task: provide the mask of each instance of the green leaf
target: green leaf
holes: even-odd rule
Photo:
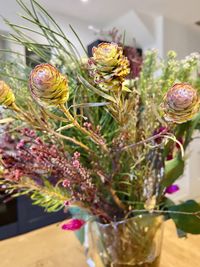
[[[74,29],[70,24],[69,26],[70,28],[78,40],[81,46],[87,57],[88,57],[88,55],[87,51],[80,38]]]
[[[170,185],[175,181],[183,174],[184,168],[184,161],[178,157],[177,157],[173,159],[165,162],[165,176],[161,184],[161,188],[164,188]]]
[[[176,224],[177,228],[186,233],[196,234],[200,234],[200,205],[196,202],[194,200],[190,200],[186,202],[179,205],[177,205],[169,207],[169,211],[178,212],[176,213],[170,213],[170,216]],[[195,213],[193,214],[183,214],[184,212],[187,213]],[[198,211],[198,215],[197,213]]]
[[[82,107],[82,108],[93,107],[97,107],[106,106],[110,104],[110,102],[97,102],[93,103],[84,103],[72,105],[69,107],[69,109],[73,107],[77,108]]]

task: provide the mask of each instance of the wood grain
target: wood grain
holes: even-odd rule
[[[55,224],[36,231],[0,242],[0,267],[87,267],[84,255],[83,250],[79,243],[72,232],[63,232],[60,228],[58,224]],[[161,260],[161,267],[200,267],[200,236],[195,236],[189,235],[188,239],[178,239],[176,235],[175,228],[172,222],[166,222],[164,237],[163,250]]]

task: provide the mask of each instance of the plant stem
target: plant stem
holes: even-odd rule
[[[71,142],[81,147],[87,151],[90,152],[88,151],[92,152],[89,148],[89,147],[84,144],[83,143],[79,141],[74,138],[69,137],[56,132],[52,130],[49,130],[52,134],[66,140]]]
[[[105,152],[106,150],[107,154],[109,151],[106,145],[106,144],[103,143],[102,140],[100,140],[97,136],[80,125],[78,122],[71,114],[65,106],[64,104],[63,104],[59,106],[61,110],[62,110],[65,115],[73,125],[77,128],[84,134],[88,136],[96,143],[102,147]]]
[[[168,130],[167,128],[165,129],[161,132],[146,139],[133,144],[128,145],[123,147],[122,149],[121,147],[121,150],[125,150],[131,148],[133,148],[139,145],[141,145],[156,139],[163,136],[164,137],[166,137],[166,135],[164,135]]]
[[[132,213],[147,213],[154,214],[152,213],[159,214],[177,214],[181,215],[196,216],[199,220],[200,218],[200,211],[194,212],[187,212],[179,211],[159,210],[153,210],[149,211],[145,209],[140,209],[142,210],[132,210],[129,212],[128,213],[126,216],[126,218]]]

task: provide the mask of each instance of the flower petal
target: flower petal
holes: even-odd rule
[[[64,230],[75,231],[80,229],[86,222],[84,220],[80,219],[72,219],[70,220],[65,224],[62,225],[62,229]]]

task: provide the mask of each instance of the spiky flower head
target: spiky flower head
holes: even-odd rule
[[[164,104],[165,120],[180,124],[192,119],[199,109],[199,97],[197,91],[190,85],[186,83],[177,83],[172,87],[170,88],[164,98]]]
[[[97,46],[99,47],[94,47],[92,51],[93,57],[90,58],[88,63],[90,76],[94,78],[94,82],[99,85],[102,90],[116,90],[122,87],[122,84],[125,78],[130,72],[129,63],[128,59],[123,55],[123,51],[121,47],[120,47],[115,43],[102,43]]]
[[[51,65],[46,63],[47,64],[42,64],[38,65],[34,68],[30,74],[29,81],[29,86],[31,93],[33,97],[40,105],[45,106],[56,106],[62,104],[63,104],[68,100],[69,94],[69,90],[67,81],[66,77],[61,74],[55,67]]]
[[[12,90],[4,81],[0,80],[0,105],[7,107],[11,107],[12,105],[15,101],[15,97]]]

